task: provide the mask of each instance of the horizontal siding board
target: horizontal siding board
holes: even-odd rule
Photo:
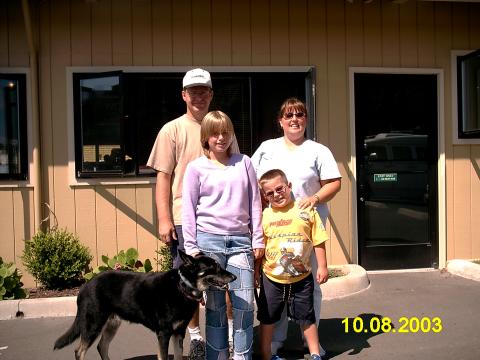
[[[151,66],[153,63],[152,40],[152,31],[151,0],[137,0],[132,3],[132,37],[133,59],[133,65],[140,66]]]
[[[328,80],[329,75],[327,57],[327,37],[326,8],[325,1],[310,0],[308,3],[308,23],[309,45],[309,64],[315,65],[316,79],[315,85],[316,93],[316,117],[311,119],[316,125],[316,140],[322,143],[328,143],[329,129],[328,117],[329,107]]]
[[[156,213],[154,191],[153,186],[136,186],[136,193],[137,219],[137,235],[139,256],[142,261],[146,258],[149,258],[152,262],[155,269],[155,260],[156,255],[155,251],[158,249],[159,243],[157,236],[157,217]]]
[[[135,192],[135,186],[117,186],[116,193],[116,201],[117,241],[118,251],[122,250],[126,250],[130,248],[137,248],[136,226],[137,218]]]
[[[214,31],[225,31],[218,29],[216,22],[219,21],[225,21],[219,16],[218,18],[213,15],[212,12],[217,6],[209,0],[192,1],[192,14],[196,14],[192,18],[192,37],[193,65],[200,65],[213,64],[214,52],[221,52],[224,48],[214,49]],[[215,17],[215,21],[211,20]],[[226,48],[225,51],[229,52]]]
[[[381,14],[382,18],[381,23],[382,66],[389,67],[398,67],[400,63],[400,46],[401,42],[400,35],[400,6],[394,4],[389,0],[383,0],[382,3]]]
[[[92,44],[91,21],[91,6],[82,0],[71,0],[70,14],[71,24],[70,22],[71,36],[71,64],[74,66],[86,66],[92,64],[92,58],[91,54]]]
[[[380,30],[382,21],[381,16],[381,7],[379,2],[371,2],[373,3],[363,5],[364,42],[365,66],[381,66],[383,60],[382,57],[382,41],[381,37],[382,35]]]
[[[113,57],[112,48],[113,44],[112,31],[112,0],[102,0],[91,6],[91,41],[92,63],[96,66],[109,66],[113,64]]]
[[[0,227],[2,230],[2,235],[0,243],[0,255],[5,262],[10,262],[15,261],[15,241],[14,218],[14,206],[13,201],[12,190],[8,189],[0,189],[0,211],[2,215],[0,218]]]
[[[75,231],[82,243],[88,247],[93,258],[91,264],[98,264],[97,251],[97,222],[96,199],[96,193],[95,188],[89,186],[75,189],[75,200],[76,226]]]
[[[305,65],[306,61],[308,58],[308,26],[298,26],[298,22],[297,19],[307,19],[307,0],[301,0],[297,1],[289,1],[289,10],[288,14],[289,20],[289,41],[290,65]]]
[[[471,230],[471,254],[469,258],[480,259],[480,228],[478,225],[478,219],[480,219],[480,150],[480,146],[473,146],[471,150],[471,162],[472,166],[470,178],[471,188],[471,205],[472,203],[471,212],[471,222],[469,226]]]
[[[347,66],[355,66],[359,67],[364,65],[364,30],[362,12],[362,6],[360,2],[353,2],[352,4],[348,3],[345,4],[346,48],[346,52]]]
[[[453,201],[453,217],[455,233],[454,254],[455,258],[471,258],[471,209],[471,180],[470,176],[471,172],[470,151],[470,146],[455,146],[454,151],[454,159],[453,174],[454,178]]]
[[[172,1],[164,1],[160,2],[154,1],[152,4],[152,16],[153,20],[152,27],[153,36],[152,43],[152,48],[153,65],[173,65],[172,25],[173,21],[172,14]]]
[[[132,4],[131,0],[115,0],[114,4],[112,4],[112,41],[113,65],[125,66],[133,64],[132,26]]]
[[[232,1],[232,8],[231,12],[232,16],[232,65],[252,65],[252,53],[251,34],[250,1]]]
[[[232,65],[232,40],[231,8],[230,1],[220,0],[212,0],[212,18],[215,19],[212,23],[212,65]]]
[[[8,16],[7,5],[10,3],[5,1],[0,1],[0,66],[5,67],[9,65],[9,36],[8,34],[10,30]]]
[[[416,5],[416,1],[409,1],[401,6],[400,7],[400,19],[399,23],[400,27],[400,63],[401,67],[418,67],[417,41],[417,35],[416,26],[417,20]]]
[[[480,49],[480,21],[477,20],[480,16],[480,4],[471,4],[468,12],[469,16],[469,36],[470,44],[469,49]]]
[[[454,30],[452,33],[452,45],[454,49],[469,49],[469,14],[468,16],[469,5],[465,3],[462,3],[453,5],[452,10],[452,27]]]
[[[435,50],[435,43],[434,20],[433,3],[429,2],[417,2],[417,23],[418,45],[418,66],[423,67],[428,67],[435,63],[433,58]]]
[[[291,20],[289,14],[288,0],[278,0],[274,2],[270,2],[270,65],[290,65],[290,43],[291,41],[289,31],[289,24]]]
[[[263,1],[259,2],[254,0],[250,0],[251,31],[252,53],[252,64],[258,65],[258,66],[270,64],[271,51],[270,50],[271,46],[270,39],[270,20],[271,16],[269,10],[269,1]]]
[[[52,107],[52,128],[50,129],[53,140],[54,139],[52,152],[53,156],[53,203],[50,204],[59,222],[59,227],[65,227],[71,231],[75,229],[75,223],[74,194],[68,185],[69,174],[68,169],[64,164],[68,164],[67,123],[66,94],[64,86],[52,86],[52,97],[51,101]],[[52,57],[51,62],[51,78],[52,84],[66,84],[66,75],[65,68],[71,65],[71,43],[70,10],[69,3],[65,2],[55,2],[55,6],[51,7],[51,53]]]
[[[33,189],[29,188],[21,188],[12,192],[13,198],[14,218],[15,258],[15,262],[22,275],[22,282],[24,283],[24,287],[30,287],[35,285],[35,279],[26,269],[21,259],[23,255],[25,247],[25,242],[31,239],[34,235],[34,210]]]
[[[347,135],[349,126],[347,121],[346,104],[347,100],[346,96],[348,92],[346,87],[347,83],[345,49],[345,6],[343,2],[327,2],[327,46],[329,77],[328,90],[333,96],[329,96],[329,142],[325,145],[330,146],[343,177],[347,179],[345,171],[348,167],[348,138],[344,132],[338,132],[338,128],[347,129]],[[349,227],[349,191],[344,191],[337,194],[330,203],[331,215],[330,219],[332,227],[330,244],[331,250],[331,256],[330,263],[340,264],[350,260],[351,242]]]
[[[8,1],[8,23],[9,27],[8,36],[8,40],[9,52],[8,50],[9,59],[8,66],[24,67],[29,66],[29,52],[25,29],[25,26],[22,9],[20,1]]]
[[[117,221],[116,217],[117,213],[116,208],[116,190],[114,186],[98,186],[96,189],[95,205],[96,211],[96,224],[97,252],[96,256],[100,265],[102,255],[106,255],[110,258],[118,253],[117,240]]]
[[[446,183],[446,226],[447,246],[447,259],[451,259],[455,257],[454,207],[451,205],[454,201],[454,180],[453,176],[454,170],[454,161],[452,141],[451,110],[451,98],[448,94],[448,89],[451,89],[450,72],[450,54],[449,50],[451,47],[451,6],[447,3],[435,3],[433,8],[434,16],[434,35],[435,41],[434,54],[435,58],[434,63],[434,67],[444,68],[444,75],[445,101],[444,106],[445,128],[445,147],[446,169],[447,180]]]
[[[173,52],[172,51],[173,58],[173,65],[192,65],[193,60],[193,47],[192,40],[193,42],[192,30],[192,11],[189,0],[174,0],[172,8],[172,19],[174,20],[172,24],[173,31],[172,32],[173,40],[172,38]],[[208,50],[208,47],[204,48]]]

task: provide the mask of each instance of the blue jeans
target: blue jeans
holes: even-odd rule
[[[206,255],[216,260],[225,269],[236,275],[237,279],[229,284],[229,293],[233,309],[233,332],[234,349],[233,360],[251,360],[252,356],[254,304],[254,259],[250,234],[238,235],[217,235],[197,231],[197,243],[200,250]],[[206,290],[206,360],[225,360],[229,359],[228,344],[228,324],[226,310],[226,295],[224,290]]]

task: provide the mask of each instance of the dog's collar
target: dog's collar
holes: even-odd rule
[[[199,290],[194,286],[191,283],[181,272],[178,268],[178,273],[180,277],[181,280],[180,285],[182,289],[185,296],[190,299],[196,301],[201,301],[203,297],[203,292]]]

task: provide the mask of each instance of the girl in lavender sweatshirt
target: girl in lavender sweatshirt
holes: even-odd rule
[[[221,266],[237,276],[236,280],[229,284],[229,293],[233,307],[234,347],[233,360],[248,360],[252,359],[254,295],[254,260],[262,258],[264,254],[264,246],[261,219],[262,213],[261,200],[256,176],[249,157],[245,155],[231,153],[231,145],[234,134],[232,122],[227,115],[219,111],[212,111],[205,116],[201,125],[201,139],[204,155],[188,164],[184,175],[182,199],[183,203],[182,218],[185,251],[190,255],[195,255],[201,252],[217,260]],[[206,294],[206,360],[228,359],[228,326],[226,308],[225,291],[209,290]]]

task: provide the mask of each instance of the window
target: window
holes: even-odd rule
[[[26,111],[26,74],[8,74],[0,73],[0,180],[25,180],[27,176],[28,155],[27,150]]]
[[[75,141],[75,165],[77,178],[100,177],[120,177],[151,176],[155,172],[145,165],[158,132],[165,123],[178,117],[185,113],[185,104],[181,97],[182,83],[184,71],[176,72],[153,73],[117,71],[96,73],[73,72],[73,90]],[[211,72],[214,92],[210,110],[223,110],[232,120],[241,152],[251,156],[262,140],[281,135],[276,123],[276,114],[282,102],[288,97],[295,96],[303,100],[312,108],[311,92],[311,68],[298,72]],[[313,127],[306,132],[313,136]]]
[[[457,85],[458,107],[458,138],[480,138],[480,50],[476,51],[462,56],[457,56]]]

